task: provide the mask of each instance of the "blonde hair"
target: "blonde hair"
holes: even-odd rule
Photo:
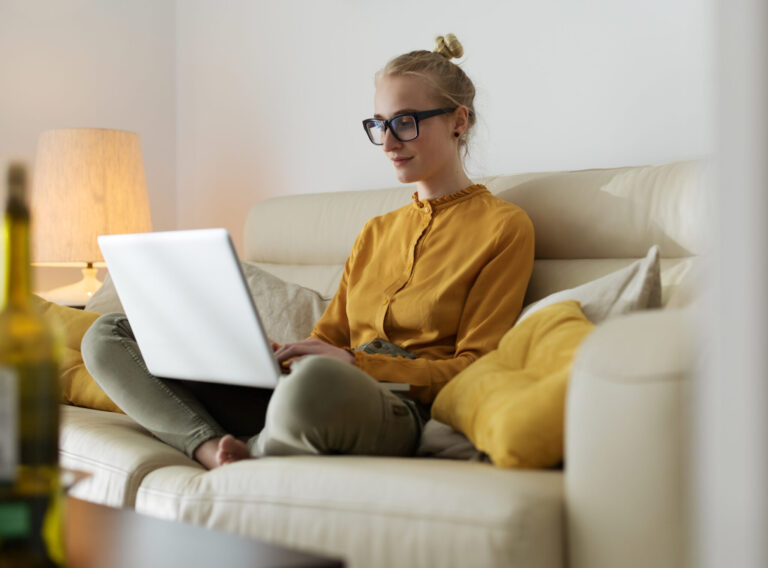
[[[476,121],[476,115],[474,107],[475,88],[472,82],[463,70],[450,59],[462,57],[464,51],[462,45],[453,33],[435,37],[434,51],[418,50],[403,54],[389,61],[375,76],[376,84],[381,77],[389,75],[412,75],[422,77],[432,86],[433,94],[441,107],[451,107],[466,106],[469,114],[467,131],[458,139],[459,148],[463,148],[465,157],[468,153],[468,140],[470,132]]]

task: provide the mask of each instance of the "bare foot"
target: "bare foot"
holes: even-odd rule
[[[212,469],[220,465],[217,459],[217,455],[219,444],[222,438],[213,438],[206,441],[201,444],[195,449],[194,454],[195,459],[208,469]]]
[[[236,462],[241,460],[250,458],[250,454],[247,445],[242,441],[228,434],[221,438],[218,443],[218,448],[216,455],[217,465],[223,465]]]

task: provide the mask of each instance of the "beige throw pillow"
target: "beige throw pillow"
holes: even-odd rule
[[[84,309],[88,311],[100,314],[115,313],[123,313],[124,311],[118,297],[113,283],[108,272],[102,285],[87,302]]]
[[[661,284],[659,247],[655,245],[648,250],[646,257],[637,261],[622,269],[577,287],[556,292],[525,307],[516,321],[516,325],[535,312],[549,305],[568,300],[575,300],[579,302],[583,312],[590,321],[596,324],[608,318],[638,310],[661,307]]]
[[[301,340],[309,337],[315,323],[322,315],[329,302],[317,292],[299,285],[287,282],[252,264],[242,263],[243,271],[253,299],[268,335],[273,340],[279,343]]]
[[[251,263],[240,263],[253,299],[268,335],[274,342],[283,343],[303,339],[309,336],[315,323],[323,313],[328,303],[316,291],[285,281]],[[124,312],[113,283],[108,274],[102,286],[87,303],[85,310],[102,313]],[[216,301],[212,295],[211,301]]]

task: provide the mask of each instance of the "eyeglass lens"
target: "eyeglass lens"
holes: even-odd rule
[[[418,134],[417,123],[415,117],[408,115],[396,117],[390,122],[389,126],[401,141],[409,141],[415,139]],[[368,122],[368,129],[370,137],[375,144],[382,144],[383,134],[383,127],[384,121]]]

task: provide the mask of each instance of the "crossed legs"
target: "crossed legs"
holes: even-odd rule
[[[123,314],[107,314],[96,320],[83,339],[82,352],[87,369],[110,398],[126,413],[160,439],[210,468],[247,458],[278,455],[345,454],[402,456],[412,455],[418,443],[422,424],[414,405],[396,396],[358,368],[335,359],[312,356],[296,361],[274,390],[184,381],[156,377],[147,370],[127,319]]]

